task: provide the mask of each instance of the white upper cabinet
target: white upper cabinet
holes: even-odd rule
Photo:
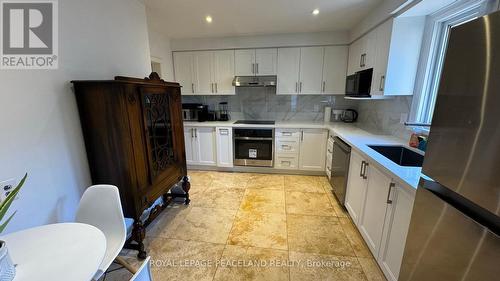
[[[425,16],[417,16],[413,17],[405,17],[391,18],[351,44],[349,48],[348,76],[358,71],[366,69],[373,68],[372,84],[370,95],[375,96],[406,95],[413,94],[425,23]]]
[[[182,87],[181,90],[181,94],[185,95],[194,94],[193,69],[193,54],[190,52],[177,52],[173,54],[173,56],[175,81],[179,83]]]
[[[235,59],[234,50],[224,50],[220,51],[206,51],[184,52],[173,52],[175,80],[182,86],[181,94],[185,95],[234,95],[235,93],[232,83],[235,74]]]
[[[238,76],[251,76],[255,75],[255,49],[245,49],[243,50],[235,50],[235,75]]]
[[[325,155],[328,133],[328,131],[321,129],[302,129],[300,139],[299,167],[300,170],[317,171],[325,171]]]
[[[322,93],[330,95],[331,94],[335,95],[336,94],[345,95],[345,88],[346,74],[348,55],[348,46],[329,46],[324,48],[324,53],[323,70],[322,74],[323,76]]]
[[[301,95],[341,94],[345,94],[345,82],[348,57],[348,50],[347,46],[331,46],[327,47],[278,48],[278,69],[277,73],[278,79],[278,83],[277,94],[288,95],[303,94]]]
[[[299,92],[299,88],[298,90],[299,82],[300,56],[300,48],[279,48],[278,51],[277,81],[277,94],[285,94],[283,95],[298,94]]]
[[[235,50],[235,71],[236,75],[241,76],[266,75],[276,75],[277,61],[277,48],[266,48],[262,49],[253,49]]]
[[[255,64],[256,64],[255,69],[255,75],[276,75],[277,71],[277,48],[266,48],[264,49],[256,49]]]
[[[322,75],[323,69],[324,47],[305,47],[300,49],[300,64],[299,87],[299,94],[322,94],[322,82],[323,84]]]
[[[234,62],[235,55],[234,50],[225,50],[221,51],[214,51],[212,61],[213,59],[213,72],[214,93],[220,95],[230,95],[235,94],[235,89],[232,84],[235,74],[235,60]]]
[[[203,95],[208,94],[214,93],[213,81],[212,60],[213,55],[212,52],[193,52],[193,73],[194,93]]]

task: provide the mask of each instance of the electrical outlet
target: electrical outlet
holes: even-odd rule
[[[1,182],[0,183],[0,202],[3,202],[12,191],[15,187],[15,181],[12,177],[11,179],[5,180]]]

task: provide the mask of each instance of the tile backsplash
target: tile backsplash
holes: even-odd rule
[[[236,95],[230,96],[182,96],[182,103],[202,103],[208,105],[211,110],[217,110],[219,102],[228,102],[230,112],[232,120],[245,119],[270,120],[283,121],[322,121],[324,117],[324,107],[328,105],[335,109],[357,108],[359,102],[344,99],[343,96],[293,95],[275,95],[275,88],[262,88],[236,88]]]
[[[360,115],[358,119],[357,126],[370,132],[375,134],[392,135],[404,139],[408,139],[411,133],[410,129],[401,124],[401,115],[404,114],[408,115],[411,108],[412,96],[400,96],[385,100],[373,100],[359,101],[358,107]]]

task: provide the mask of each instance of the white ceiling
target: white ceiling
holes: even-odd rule
[[[383,0],[245,0],[146,0],[148,22],[151,28],[173,38],[208,37],[246,35],[328,31],[348,30],[355,26],[372,9]],[[212,15],[213,21],[210,25],[204,20],[207,15]],[[314,16],[310,13],[317,7],[320,11],[319,15]]]

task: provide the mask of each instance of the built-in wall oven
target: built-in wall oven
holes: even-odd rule
[[[273,167],[274,145],[274,128],[233,128],[234,165],[239,166],[246,166],[269,167]]]
[[[345,202],[345,196],[347,187],[347,183],[349,170],[351,147],[338,137],[335,137],[334,140],[333,147],[330,182],[334,194],[343,206]]]

